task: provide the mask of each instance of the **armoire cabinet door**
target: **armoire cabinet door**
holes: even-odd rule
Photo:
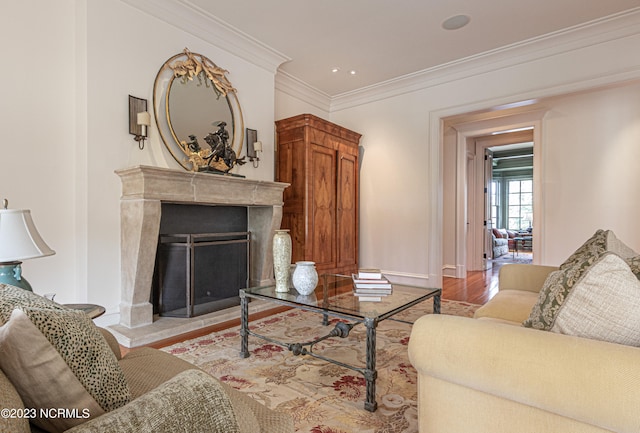
[[[335,267],[336,257],[336,151],[318,145],[311,144],[311,163],[309,168],[311,176],[311,201],[310,199],[312,222],[308,228],[307,238],[311,245],[312,256],[318,270],[325,270]]]
[[[356,156],[347,154],[340,154],[338,159],[337,188],[337,263],[338,267],[352,267],[356,265],[358,260],[358,199],[358,165]]]

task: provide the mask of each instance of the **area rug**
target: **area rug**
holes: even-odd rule
[[[417,410],[417,374],[408,359],[407,346],[411,329],[410,324],[385,319],[377,327],[377,365],[378,375],[376,387],[377,412],[364,411],[365,381],[361,373],[309,356],[295,356],[285,348],[253,336],[249,337],[250,357],[244,359],[239,357],[240,345],[239,326],[163,348],[168,352],[196,365],[219,379],[273,409],[289,413],[294,419],[296,432],[321,433],[418,433]],[[250,328],[260,334],[269,336],[277,340],[291,343],[311,341],[329,332],[339,319],[332,320],[328,327],[322,326],[322,318],[320,314],[297,310],[290,310],[250,323]],[[331,338],[314,345],[314,352],[350,364],[365,367],[366,327],[357,325],[346,339]],[[442,314],[471,317],[479,305],[461,302],[442,300]],[[422,315],[432,313],[432,301],[428,300],[395,316],[411,323]]]
[[[506,263],[510,263],[531,264],[532,262],[532,256],[531,254],[512,257],[514,256],[510,253],[507,255],[505,255],[498,258],[501,262]]]

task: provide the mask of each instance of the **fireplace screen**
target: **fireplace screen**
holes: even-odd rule
[[[229,233],[185,234],[161,234],[158,248],[157,273],[157,311],[161,316],[178,317],[192,317],[223,309],[240,304],[239,289],[247,287],[248,280],[249,250],[250,236],[249,232],[233,232]]]

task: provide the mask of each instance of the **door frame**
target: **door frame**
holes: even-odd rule
[[[478,182],[470,182],[467,171],[468,143],[476,137],[488,135],[494,132],[531,126],[534,128],[533,141],[534,165],[533,173],[534,193],[534,215],[535,227],[532,241],[536,251],[543,251],[541,234],[544,230],[544,222],[542,217],[543,195],[543,186],[541,181],[542,165],[542,118],[547,110],[533,110],[512,115],[490,117],[485,119],[467,121],[460,119],[444,123],[456,131],[456,198],[455,213],[453,217],[455,222],[455,236],[454,253],[456,264],[456,278],[465,278],[467,270],[471,268],[469,259],[467,255],[467,245],[471,236],[475,245],[481,245],[483,232],[482,224],[475,220],[473,227],[467,227],[468,213],[473,211],[467,208],[470,185]],[[541,263],[542,257],[536,253],[533,263]]]

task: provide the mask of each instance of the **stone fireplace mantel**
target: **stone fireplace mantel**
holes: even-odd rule
[[[148,166],[138,166],[115,171],[122,181],[121,212],[121,283],[120,328],[133,329],[153,324],[153,308],[150,299],[161,215],[162,202],[207,205],[219,205],[246,206],[248,210],[248,221],[251,240],[250,285],[258,285],[272,282],[272,255],[270,251],[273,234],[280,226],[282,217],[283,193],[288,184],[284,183],[252,180],[229,176],[204,173],[198,173]]]

